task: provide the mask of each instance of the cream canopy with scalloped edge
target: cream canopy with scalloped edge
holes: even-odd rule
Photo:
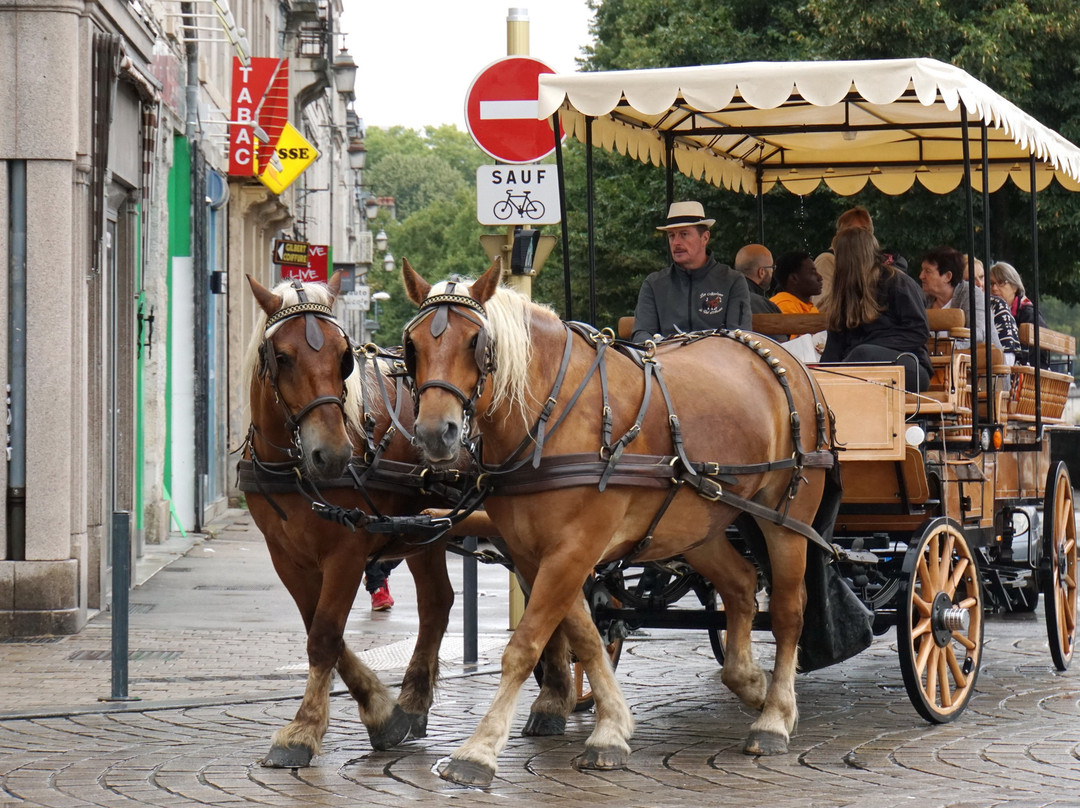
[[[754,194],[767,191],[778,183],[795,194],[807,194],[824,182],[836,193],[849,196],[863,189],[868,181],[886,194],[903,194],[917,181],[936,194],[954,190],[964,178],[962,108],[967,112],[973,188],[982,191],[982,122],[987,123],[988,189],[994,192],[1008,179],[1025,191],[1031,187],[1029,156],[1036,156],[1036,190],[1044,189],[1055,177],[1067,190],[1080,190],[1080,149],[957,67],[931,59],[820,62],[757,62],[680,68],[540,75],[538,117],[547,118],[559,111],[566,132],[585,142],[587,116],[592,118],[593,144],[657,166],[666,164],[665,138],[671,138],[676,169],[684,174],[723,187]]]

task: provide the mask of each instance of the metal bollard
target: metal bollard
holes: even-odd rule
[[[463,537],[463,547],[468,554],[463,557],[463,662],[467,665],[478,663],[478,563],[476,557],[472,554],[477,550],[478,540],[475,536]]]
[[[139,699],[128,696],[129,616],[129,596],[131,584],[131,514],[127,511],[117,511],[112,514],[111,532],[112,554],[112,658],[111,696],[101,701],[131,701]]]

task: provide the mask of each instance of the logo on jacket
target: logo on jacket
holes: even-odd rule
[[[722,312],[724,296],[721,292],[704,292],[700,294],[700,313],[704,315],[714,315]]]

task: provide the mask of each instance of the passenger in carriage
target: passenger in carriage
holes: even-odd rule
[[[775,280],[778,291],[770,300],[775,304],[780,312],[794,314],[818,313],[818,309],[812,301],[822,291],[823,281],[816,267],[815,263],[807,253],[795,251],[786,253],[780,257],[776,264]]]
[[[985,342],[985,303],[983,294],[975,294],[974,317],[969,305],[969,283],[964,279],[964,263],[962,255],[954,248],[942,246],[928,251],[922,259],[922,270],[919,276],[926,298],[926,307],[931,308],[957,308],[964,312],[965,327],[974,332],[976,342]],[[990,334],[992,344],[1001,351],[1002,347],[996,328]]]
[[[718,329],[751,329],[750,293],[745,278],[728,266],[719,263],[707,251],[711,227],[716,221],[706,217],[701,202],[674,202],[670,207],[666,222],[656,229],[666,233],[672,263],[667,267],[648,276],[642,285],[635,312],[632,340],[640,343],[650,339],[682,332]]]
[[[992,294],[990,298],[991,306],[991,314],[1004,356],[1005,363],[1010,366],[1014,364],[1022,349],[1020,344],[1017,326],[1016,322],[1009,310],[1008,304],[999,296]],[[975,286],[980,290],[984,290],[985,277],[983,264],[980,259],[974,259],[974,273],[969,273],[968,269],[967,256],[964,254],[964,280],[970,280],[969,275],[973,275]]]
[[[990,269],[989,276],[991,291],[1002,299],[1015,319],[1017,326],[1024,323],[1035,324],[1035,314],[1033,302],[1025,295],[1025,288],[1018,271],[1011,265],[1005,262],[995,262]],[[1017,356],[1017,363],[1027,365],[1033,364],[1028,350],[1021,346]],[[1046,326],[1040,313],[1039,326]]]
[[[831,289],[835,270],[834,247],[818,255],[814,262],[823,281],[822,292],[818,294],[812,302],[820,308],[824,299],[828,296]],[[850,227],[858,227],[874,233],[874,227],[871,215],[865,207],[857,206],[842,212],[836,222],[836,234]],[[883,259],[885,264],[895,266],[903,272],[907,272],[908,266],[906,259],[897,253],[887,250],[882,250]]]
[[[915,280],[886,260],[873,233],[860,227],[851,227],[840,231],[834,239],[835,271],[833,290],[822,306],[828,332],[826,344],[821,358],[823,362],[887,362],[905,367],[905,387],[912,392],[924,391],[929,383],[931,365],[926,343],[929,338],[929,327],[922,293]]]
[[[780,309],[767,296],[773,281],[775,266],[771,252],[765,246],[758,244],[749,244],[740,249],[735,257],[734,269],[746,278],[750,294],[751,314],[768,313],[780,313]]]

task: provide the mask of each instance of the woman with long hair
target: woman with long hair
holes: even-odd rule
[[[822,310],[826,317],[828,335],[822,362],[887,362],[905,367],[905,387],[912,392],[925,390],[929,382],[931,366],[926,344],[930,334],[922,289],[910,276],[884,261],[876,237],[866,229],[854,227],[842,230],[834,237],[835,271],[831,293],[823,303]]]

